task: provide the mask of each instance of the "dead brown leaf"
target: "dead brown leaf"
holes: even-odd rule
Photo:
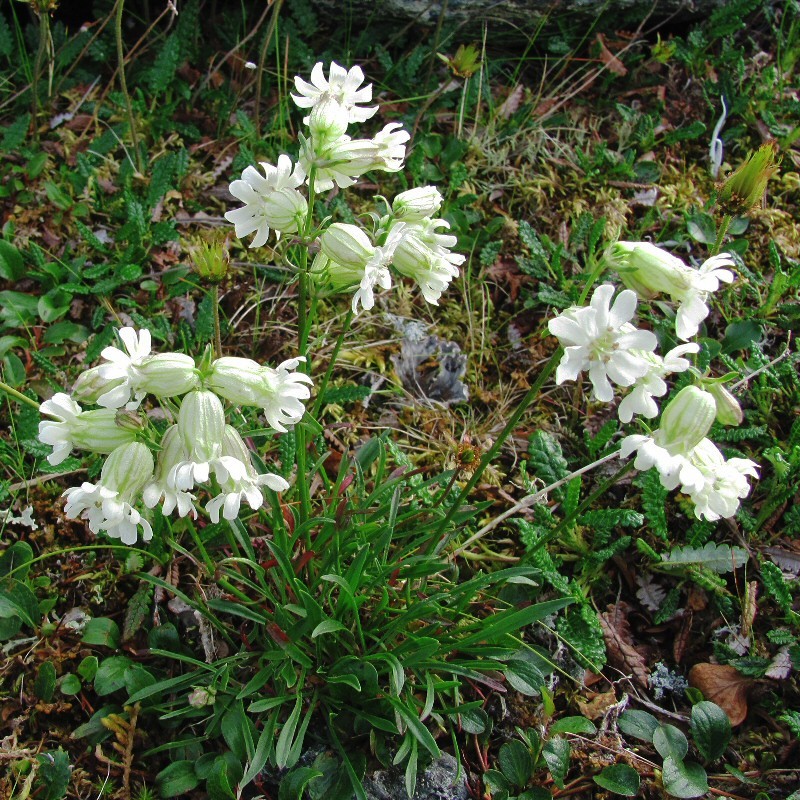
[[[599,614],[599,619],[603,632],[607,650],[609,663],[619,670],[627,674],[632,674],[635,681],[643,688],[647,689],[650,675],[649,669],[643,656],[635,647],[631,630],[627,619],[628,607],[626,603],[621,602],[616,604],[610,604],[607,611]]]
[[[602,717],[610,707],[616,703],[616,697],[613,689],[606,692],[600,693],[589,693],[589,699],[585,700],[579,697],[575,701],[580,713],[584,716],[592,720],[598,719]]]
[[[691,631],[693,616],[692,610],[687,610],[683,617],[681,627],[673,642],[673,656],[676,664],[680,664],[686,649]]]
[[[742,723],[748,714],[747,696],[753,681],[743,676],[732,666],[707,663],[701,663],[693,666],[689,673],[689,682],[691,686],[700,690],[706,699],[719,705],[727,714],[732,725],[736,726]]]
[[[598,33],[595,39],[600,48],[599,57],[601,61],[609,70],[615,74],[622,76],[626,75],[628,71],[620,59],[609,50],[602,34]]]

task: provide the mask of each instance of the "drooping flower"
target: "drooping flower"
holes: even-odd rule
[[[68,489],[63,493],[66,498],[65,515],[71,519],[85,518],[91,531],[96,534],[105,531],[110,537],[119,539],[125,544],[132,545],[137,542],[140,528],[142,540],[149,541],[153,534],[150,524],[133,506],[138,502],[142,488],[152,479],[154,465],[153,458],[148,448],[141,443],[133,442],[117,448],[109,455],[102,469],[100,479],[96,484],[85,482],[81,486]]]
[[[750,459],[736,458],[726,460],[713,442],[706,438],[697,444],[687,456],[687,460],[698,473],[701,479],[683,487],[695,506],[694,512],[697,517],[713,521],[734,516],[739,508],[740,500],[749,494],[750,488],[747,477],[758,477],[758,464]]]
[[[297,189],[304,181],[305,175],[299,164],[293,166],[289,155],[281,154],[276,166],[261,161],[263,175],[253,166],[245,167],[241,179],[231,182],[230,193],[246,205],[225,213],[225,218],[235,226],[235,233],[240,238],[255,233],[249,247],[262,247],[266,242],[272,228],[279,240],[281,233],[294,233],[300,228],[306,216],[308,207],[306,199]]]
[[[653,398],[665,396],[668,388],[664,378],[670,374],[683,372],[690,368],[691,362],[682,356],[688,353],[698,353],[700,348],[697,343],[689,343],[672,348],[663,358],[652,352],[643,351],[641,355],[649,364],[648,372],[636,381],[628,394],[623,398],[618,408],[619,419],[627,424],[636,413],[647,418],[655,418],[658,414],[658,405]]]
[[[734,265],[733,259],[725,253],[710,258],[697,269],[688,266],[680,259],[657,246],[646,242],[618,242],[609,249],[608,258],[617,270],[623,283],[642,297],[649,300],[663,293],[679,304],[676,317],[676,333],[680,339],[687,340],[697,334],[700,325],[710,312],[706,302],[709,295],[719,289],[720,282],[731,283],[734,279],[733,273],[725,267]]]
[[[663,487],[672,490],[682,483],[685,490],[701,483],[701,477],[697,469],[687,456],[705,438],[715,418],[716,405],[712,395],[696,386],[690,385],[681,390],[667,406],[662,414],[659,428],[650,435],[633,434],[624,438],[621,444],[621,455],[628,458],[634,451],[638,453],[633,466],[641,472],[654,467],[658,470]]]
[[[261,487],[266,486],[275,491],[285,491],[290,485],[280,476],[272,473],[258,474],[252,464],[248,449],[238,432],[231,426],[226,426],[223,440],[222,455],[225,459],[221,468],[215,473],[221,489],[220,493],[207,503],[206,510],[214,523],[219,522],[220,510],[224,519],[231,520],[237,519],[243,499],[254,510],[260,508],[264,500]]]
[[[709,382],[703,386],[714,396],[717,406],[717,420],[724,425],[738,426],[742,423],[744,416],[741,406],[736,398],[722,383],[714,382]]]
[[[647,373],[650,367],[639,351],[653,351],[658,343],[653,332],[639,330],[629,323],[636,311],[636,294],[629,290],[621,291],[611,307],[614,286],[605,283],[596,289],[588,307],[572,307],[550,321],[548,327],[566,349],[556,372],[556,382],[560,384],[567,380],[576,380],[581,371],[588,371],[595,399],[609,403],[613,398],[612,380],[620,386],[630,386]]]
[[[401,123],[388,123],[381,131],[377,133],[373,140],[378,149],[378,159],[380,163],[371,168],[389,172],[396,172],[402,170],[405,159],[405,145],[411,138],[409,133],[403,129]]]
[[[297,94],[290,95],[297,106],[304,109],[313,108],[326,101],[333,101],[347,111],[349,123],[363,122],[372,117],[378,110],[378,106],[364,107],[359,104],[369,103],[372,99],[372,84],[359,88],[364,81],[364,74],[360,67],[355,66],[347,70],[334,62],[330,63],[328,80],[325,79],[322,62],[318,62],[311,71],[311,84],[296,75],[294,81]],[[308,117],[303,121],[308,125]]]
[[[133,327],[124,327],[117,332],[125,350],[111,346],[104,348],[100,355],[109,363],[100,366],[97,373],[98,377],[108,382],[110,388],[97,398],[97,403],[106,408],[120,408],[128,403],[133,393],[136,406],[146,394],[138,388],[139,378],[138,369],[151,352],[151,334],[145,327],[137,332]]]
[[[452,280],[459,276],[459,266],[466,260],[463,255],[451,253],[450,249],[458,243],[455,236],[436,232],[440,228],[449,228],[449,223],[442,219],[422,218],[415,222],[408,223],[402,236],[399,240],[392,259],[392,265],[403,275],[411,278],[418,284],[425,300],[433,305],[437,305],[442,293],[446,290]],[[390,231],[404,223],[394,222]]]
[[[57,393],[50,399],[43,402],[39,407],[40,413],[54,418],[39,422],[38,437],[42,443],[53,446],[53,452],[47,456],[48,463],[55,466],[63,462],[73,448],[99,453],[110,453],[118,447],[133,441],[136,437],[136,431],[116,425],[116,412],[112,409],[102,409],[82,412],[81,406],[65,393]]]
[[[442,196],[435,186],[425,186],[411,189],[397,195],[392,202],[392,213],[395,218],[407,222],[417,222],[433,216],[441,207],[443,200]]]
[[[143,489],[143,502],[149,508],[154,508],[163,498],[162,513],[166,516],[170,515],[177,507],[180,518],[190,513],[194,519],[198,516],[194,505],[195,495],[179,489],[167,479],[177,465],[188,461],[188,454],[179,433],[177,425],[172,425],[165,432],[161,441],[161,448],[156,465],[154,478]]]
[[[301,420],[305,411],[304,401],[310,399],[310,388],[313,384],[312,379],[304,373],[296,371],[299,364],[305,361],[304,357],[289,359],[274,368],[263,366],[250,359],[234,357],[222,357],[214,361],[206,383],[213,391],[236,405],[261,407],[270,426],[282,433],[286,432],[286,426],[295,424]]]

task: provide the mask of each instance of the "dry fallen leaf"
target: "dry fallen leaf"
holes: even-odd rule
[[[700,690],[706,699],[719,705],[727,714],[733,726],[742,724],[748,713],[747,696],[753,681],[743,676],[733,666],[704,663],[693,665],[689,673],[689,682],[691,686]]]
[[[589,693],[591,699],[585,700],[579,697],[575,700],[577,707],[582,715],[592,720],[601,718],[606,712],[611,707],[616,703],[616,697],[613,689],[606,692],[600,693]]]
[[[609,663],[624,673],[631,674],[638,684],[647,690],[650,676],[649,668],[644,658],[634,645],[632,632],[627,620],[628,605],[621,602],[616,604],[609,604],[608,611],[599,614],[599,620],[602,628],[607,649]]]
[[[599,57],[602,62],[609,70],[615,74],[622,76],[626,75],[628,71],[620,59],[609,50],[602,34],[598,33],[595,40],[600,49]]]

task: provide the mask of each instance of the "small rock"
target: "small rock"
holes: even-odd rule
[[[464,770],[453,756],[444,752],[438,759],[428,766],[422,775],[418,776],[417,785],[413,800],[467,800],[468,794],[466,775]],[[375,772],[364,781],[364,787],[368,800],[408,800],[408,795],[405,789],[404,772],[401,768],[395,767]]]

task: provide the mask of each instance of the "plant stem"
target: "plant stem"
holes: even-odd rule
[[[214,284],[211,291],[214,331],[215,340],[214,344],[216,357],[221,359],[222,355],[221,332],[219,304],[219,292],[218,285]]]
[[[315,167],[311,167],[309,178],[308,210],[303,231],[303,240],[300,260],[298,296],[298,345],[299,353],[305,360],[300,367],[306,374],[310,373],[310,365],[308,357],[308,340],[311,317],[307,310],[308,296],[308,238],[313,224]],[[301,421],[295,428],[297,448],[298,484],[300,499],[300,522],[301,526],[310,516],[310,486],[309,477],[306,473],[306,458],[307,454],[306,431]]]
[[[352,309],[350,309],[347,314],[331,355],[327,369],[322,381],[319,386],[317,392],[317,398],[311,413],[313,417],[317,417],[321,409],[323,402],[323,398],[332,374],[339,353],[354,316]]]
[[[270,0],[267,7],[272,6],[272,14],[268,28],[260,51],[256,79],[256,93],[255,98],[254,121],[255,128],[258,136],[262,136],[260,111],[262,91],[262,81],[269,44],[273,37],[276,27],[280,10],[284,0]]]
[[[0,389],[18,401],[26,403],[39,411],[40,404],[31,398],[23,394],[2,381],[0,381]]]
[[[122,34],[122,19],[124,4],[124,0],[117,0],[115,22],[115,32],[117,48],[118,64],[121,90],[125,99],[130,131],[134,152],[136,170],[141,174],[145,173],[139,146],[139,142],[135,119],[126,80]]]
[[[710,255],[714,256],[718,254],[721,248],[724,236],[725,236],[733,219],[730,214],[726,214],[723,218],[718,230],[714,245]]]
[[[477,469],[459,494],[448,512],[439,525],[434,535],[434,540],[442,535],[460,507],[480,479],[483,473],[498,453],[506,440],[513,431],[529,406],[536,398],[563,355],[563,348],[559,346],[552,355],[523,399],[518,406],[493,444],[483,457]],[[457,530],[442,537],[434,549],[435,554],[441,552]]]

